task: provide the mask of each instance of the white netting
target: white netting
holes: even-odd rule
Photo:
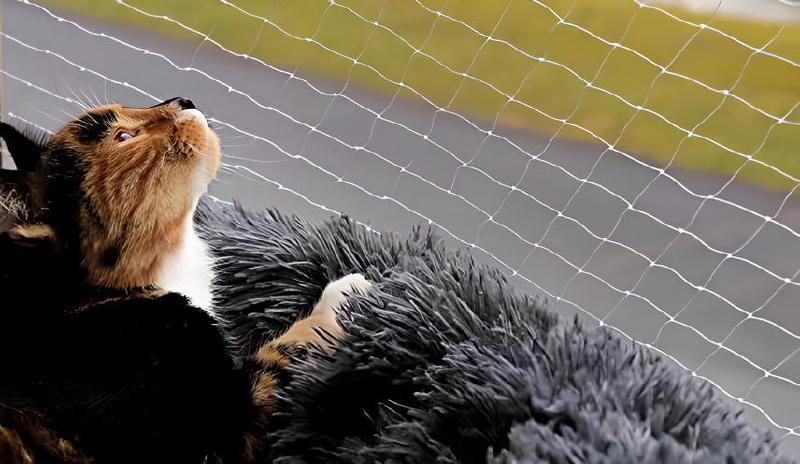
[[[745,407],[753,419],[773,428],[790,447],[796,447],[800,420],[800,317],[794,306],[800,291],[800,223],[795,193],[800,179],[764,155],[778,135],[800,130],[800,90],[783,108],[739,90],[754,69],[774,62],[792,71],[800,70],[798,59],[775,51],[784,28],[779,26],[757,43],[713,25],[713,10],[704,20],[690,19],[652,3],[635,3],[617,37],[594,32],[589,22],[571,19],[572,7],[563,10],[538,0],[507,0],[487,28],[455,15],[447,5],[417,0],[413,6],[431,18],[424,40],[413,40],[385,18],[387,2],[375,12],[364,12],[344,0],[320,1],[322,12],[314,34],[300,35],[278,20],[232,1],[218,0],[231,17],[242,16],[261,25],[246,53],[179,19],[121,0],[115,2],[126,14],[196,37],[188,46],[126,28],[71,16],[28,0],[7,0],[3,5],[3,61],[0,72],[5,82],[4,116],[54,129],[84,104],[115,100],[134,105],[181,95],[204,101],[224,142],[223,171],[212,193],[222,202],[239,195],[252,207],[277,205],[313,217],[345,213],[378,229],[406,230],[421,220],[440,229],[455,244],[472,248],[477,256],[503,268],[520,289],[548,297],[554,309],[613,329],[675,362]],[[510,11],[523,1],[551,24],[547,38],[565,30],[603,46],[596,67],[587,72],[582,65],[562,62],[547,43],[540,55],[498,33]],[[253,54],[264,28],[348,63],[343,82],[315,79],[298,67],[278,66]],[[676,70],[682,59],[700,41],[720,41],[743,55],[733,80],[727,86]],[[625,40],[643,11],[686,29],[686,38],[669,56],[658,58]],[[657,82],[668,78],[719,97],[697,120],[655,109]],[[759,140],[747,149],[704,130],[734,104],[764,119]],[[626,138],[644,116],[675,134],[675,146],[660,163],[628,152]],[[525,91],[541,70],[559,70],[579,88],[565,111],[551,111],[545,103],[525,98]],[[651,70],[638,99],[623,95],[602,84],[612,62],[622,55]],[[725,176],[700,175],[674,166],[694,142],[741,162]],[[337,50],[335,43],[319,36],[329,15],[344,15],[372,29],[360,52]],[[489,49],[502,50],[528,66],[515,86],[508,87],[477,77],[477,68]],[[404,68],[387,72],[365,59],[373,34],[388,34],[410,53]],[[472,37],[477,45],[464,67],[455,66],[428,44],[443,27]],[[601,98],[625,114],[616,134],[576,121],[587,100]],[[451,97],[442,100],[421,87],[414,59],[423,59],[435,70],[456,79]],[[548,124],[544,135],[509,127],[505,114],[510,107],[520,108]],[[489,119],[469,115],[459,100],[471,94],[489,95],[499,102]],[[780,180],[781,191],[766,191],[737,182],[754,169]],[[363,91],[353,82],[364,73],[383,83],[384,92]],[[564,141],[567,132],[594,144]]]

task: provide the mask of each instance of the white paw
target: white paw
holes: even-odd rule
[[[362,275],[357,273],[353,273],[339,279],[328,284],[323,291],[320,299],[312,311],[312,315],[324,313],[329,313],[335,319],[336,312],[342,304],[346,302],[347,296],[356,293],[364,294],[371,288],[372,284]]]
[[[330,283],[324,289],[320,299],[314,307],[309,316],[294,323],[287,332],[272,343],[279,345],[284,344],[297,344],[320,343],[325,344],[318,332],[319,328],[338,339],[344,338],[345,334],[337,319],[337,311],[342,304],[346,302],[347,296],[357,292],[364,294],[373,285],[360,274],[351,274],[340,279]]]

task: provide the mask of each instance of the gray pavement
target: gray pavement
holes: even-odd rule
[[[667,168],[674,181],[600,146],[547,138],[517,128],[495,127],[490,138],[470,124],[489,130],[491,123],[465,120],[416,100],[375,94],[344,84],[298,74],[325,93],[343,94],[372,111],[383,113],[381,119],[341,96],[330,97],[311,89],[306,82],[222,52],[209,44],[178,43],[122,26],[79,18],[71,18],[92,31],[106,33],[141,48],[164,54],[180,66],[191,65],[245,93],[268,110],[198,73],[178,70],[156,55],[135,51],[107,38],[93,36],[16,0],[0,0],[4,34],[54,55],[32,50],[8,38],[3,41],[2,69],[15,77],[5,76],[4,110],[53,130],[78,108],[14,78],[32,83],[58,95],[123,102],[130,106],[153,104],[151,100],[132,89],[105,80],[61,60],[55,54],[162,99],[178,95],[190,97],[208,114],[258,138],[220,126],[226,164],[241,167],[222,170],[210,193],[223,200],[237,198],[250,208],[276,207],[318,221],[332,213],[311,203],[347,214],[380,230],[403,232],[429,220],[450,231],[444,237],[453,248],[475,243],[475,258],[505,268],[519,291],[550,297],[550,307],[569,318],[578,313],[588,325],[602,320],[643,343],[652,343],[687,367],[764,410],[777,424],[792,428],[800,426],[800,348],[800,314],[797,310],[800,279],[791,280],[800,268],[800,240],[789,231],[756,215],[766,215],[800,232],[800,204],[793,196],[780,208],[786,195],[709,176]],[[753,421],[785,434],[751,406],[740,404]],[[800,438],[790,435],[783,440],[784,449],[800,457]],[[741,205],[746,211],[716,200],[703,201],[680,187]],[[759,268],[790,279],[786,282]]]

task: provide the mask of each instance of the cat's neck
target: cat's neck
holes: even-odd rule
[[[183,234],[180,246],[163,257],[160,271],[155,284],[164,290],[179,293],[187,297],[192,305],[210,311],[213,303],[212,285],[213,281],[213,263],[206,244],[200,239],[193,226],[193,214],[190,214],[183,229]]]

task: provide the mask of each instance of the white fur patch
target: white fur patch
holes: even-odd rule
[[[179,123],[185,120],[190,118],[194,118],[200,120],[203,124],[207,126],[207,120],[205,116],[204,116],[202,112],[196,109],[188,109],[180,111],[176,121]]]
[[[194,205],[184,224],[184,231],[180,247],[175,251],[164,258],[161,270],[157,280],[157,285],[164,290],[179,293],[187,297],[192,305],[211,312],[213,304],[213,297],[212,286],[214,278],[213,265],[207,246],[196,233],[193,226],[193,220],[196,207],[200,197],[206,192],[209,184],[208,174],[212,160],[210,156],[202,156],[191,179],[194,199]],[[204,115],[196,109],[189,109],[180,111],[177,122],[183,121],[187,119],[195,119],[200,121],[206,129],[206,137],[212,136]]]
[[[213,271],[213,262],[210,256],[206,245],[197,234],[193,227],[194,209],[187,219],[184,229],[181,246],[164,259],[161,271],[156,284],[164,290],[179,293],[189,298],[191,304],[207,311],[212,310],[213,300],[212,284],[214,276]]]
[[[371,288],[372,284],[361,274],[356,273],[350,274],[328,284],[323,291],[319,300],[312,311],[312,315],[327,313],[331,314],[335,319],[335,313],[343,303],[347,302],[347,296],[357,292],[364,294]]]

